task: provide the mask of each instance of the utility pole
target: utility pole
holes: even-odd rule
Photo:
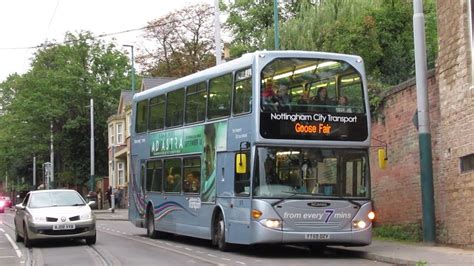
[[[415,56],[416,77],[417,99],[417,111],[419,138],[421,183],[422,201],[423,225],[423,239],[425,243],[431,244],[435,244],[436,235],[434,205],[433,170],[432,169],[432,159],[431,138],[427,86],[427,70],[426,55],[425,32],[425,24],[423,10],[423,4],[422,0],[413,0],[414,13],[413,17]]]
[[[132,95],[134,95],[135,91],[135,77],[134,60],[134,46],[132,45],[122,45],[125,47],[129,47],[131,50],[131,78],[132,82],[131,87],[132,91]]]
[[[116,178],[115,171],[115,149],[116,145],[114,144],[112,144],[112,173],[111,184],[112,188],[111,193],[111,212],[113,213],[115,210],[115,176]]]
[[[275,46],[275,50],[279,50],[279,36],[278,13],[278,0],[274,0],[274,30],[275,40],[274,38]]]
[[[33,160],[33,186],[36,190],[36,156],[34,153]]]
[[[54,188],[54,153],[53,134],[53,123],[51,120],[50,129],[50,167],[50,179],[51,185],[50,183],[51,188]]]
[[[94,160],[95,162],[95,156],[94,127],[94,104],[93,99],[91,93],[90,106],[90,127],[91,131],[90,134],[90,191],[94,191],[95,167]]]
[[[214,2],[215,10],[215,40],[216,52],[215,57],[216,55],[216,65],[217,65],[221,64],[222,58],[221,45],[221,38],[220,34],[221,28],[220,21],[220,17],[219,0],[215,0]]]

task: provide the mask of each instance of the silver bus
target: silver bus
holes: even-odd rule
[[[374,214],[370,196],[369,148],[370,142],[370,117],[367,88],[363,61],[359,56],[305,51],[258,51],[239,58],[136,94],[133,98],[132,111],[130,208],[129,219],[137,226],[146,228],[149,237],[160,237],[169,233],[208,239],[221,250],[227,250],[231,244],[286,243],[301,244],[316,248],[332,245],[358,246],[371,244],[371,231]]]

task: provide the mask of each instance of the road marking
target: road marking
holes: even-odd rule
[[[246,265],[246,263],[238,261],[234,261],[239,264]]]
[[[0,231],[5,233],[4,229],[0,228]]]
[[[184,249],[191,251],[193,250],[190,248],[185,247],[187,248]]]
[[[226,258],[222,258],[224,257],[220,258],[223,260],[230,261],[232,259]]]
[[[16,244],[9,235],[5,233],[6,238],[7,238],[15,250],[18,257],[20,258],[22,254],[17,245]]]
[[[217,258],[217,256],[212,254],[206,254],[211,257]]]
[[[0,256],[0,259],[13,258],[15,258],[15,256]]]
[[[131,240],[142,243],[150,245],[161,248],[165,250],[185,256],[193,258],[200,261],[204,261],[214,265],[220,265],[218,266],[224,265],[217,262],[207,258],[191,254],[185,251],[181,251],[177,249],[176,249],[169,243],[165,243],[166,245],[160,245],[158,244],[154,241],[150,241],[150,239],[143,237],[143,239],[131,236],[123,236],[121,235],[103,231],[102,232]],[[167,245],[171,247],[169,247],[165,246]],[[199,253],[203,253],[205,252],[201,252]]]

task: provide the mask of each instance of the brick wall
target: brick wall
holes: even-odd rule
[[[418,132],[412,120],[417,109],[415,80],[413,79],[390,89],[383,96],[383,103],[379,113],[379,117],[372,123],[372,137],[388,144],[388,163],[387,168],[382,170],[377,167],[377,158],[376,147],[372,151],[371,155],[372,175],[372,190],[377,216],[377,223],[382,224],[420,223],[422,218],[419,157]],[[428,76],[428,86],[430,110],[430,118],[434,121],[438,120],[439,114],[438,104],[439,100],[435,72],[431,71]],[[437,123],[431,123],[432,135],[437,133]],[[373,140],[372,145],[378,145],[382,143]],[[436,145],[434,139],[432,144]]]
[[[440,240],[447,243],[474,246],[474,172],[460,173],[460,157],[474,153],[474,90],[472,85],[469,34],[467,6],[467,0],[438,0],[438,23],[439,49],[437,75],[439,83],[440,105],[440,119],[439,124],[440,131],[437,140],[439,144],[436,148],[436,152],[439,159],[438,183],[439,187],[436,202],[437,217],[442,223],[442,233],[438,236]]]
[[[474,153],[474,89],[471,73],[471,54],[467,13],[467,0],[438,0],[438,25],[439,51],[436,70],[430,72],[428,85],[433,155],[433,169],[435,193],[435,212],[437,224],[437,240],[441,243],[474,247],[474,171],[462,173],[460,169],[460,157]],[[372,124],[373,137],[387,142],[389,162],[387,169],[377,169],[376,152],[372,152],[371,159],[373,180],[372,185],[375,208],[378,212],[377,223],[382,224],[421,223],[422,216],[418,139],[418,134],[411,121],[416,110],[416,90],[414,79],[389,90],[383,97],[383,106],[380,112],[381,117]],[[376,140],[373,145],[379,144]]]

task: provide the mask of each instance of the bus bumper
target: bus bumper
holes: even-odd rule
[[[360,230],[337,232],[319,232],[313,231],[301,232],[282,230],[270,229],[257,222],[252,222],[252,226],[253,230],[251,244],[275,243],[283,244],[287,243],[300,244],[311,244],[332,245],[355,246],[363,246],[370,245],[372,240],[372,227],[371,225],[364,229]]]

